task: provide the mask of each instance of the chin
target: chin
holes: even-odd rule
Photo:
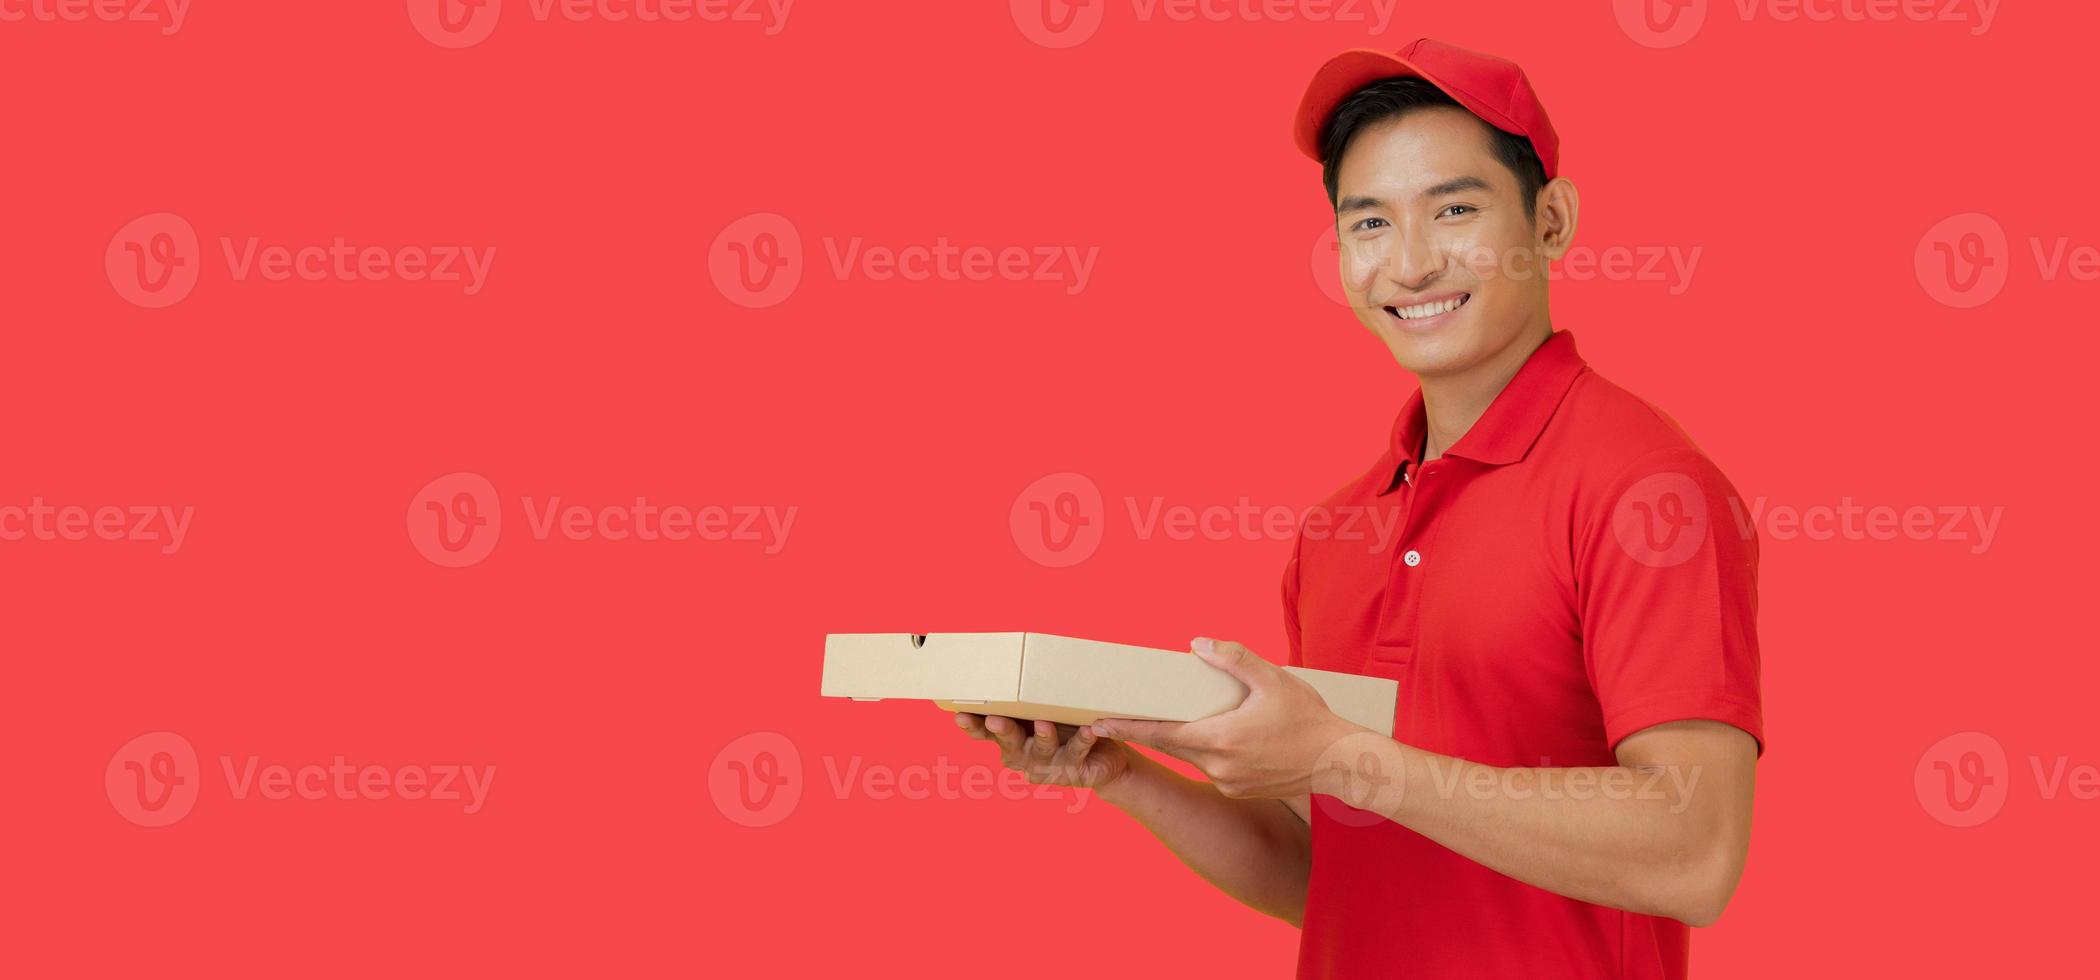
[[[1419,376],[1436,376],[1460,372],[1476,364],[1481,359],[1478,341],[1469,331],[1459,330],[1442,331],[1433,335],[1420,335],[1381,326],[1373,329],[1403,368]]]

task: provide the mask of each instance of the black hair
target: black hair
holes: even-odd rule
[[[1371,125],[1394,119],[1424,108],[1455,107],[1479,119],[1449,95],[1421,78],[1405,77],[1380,80],[1360,88],[1341,103],[1322,126],[1320,141],[1323,164],[1323,180],[1332,206],[1338,207],[1338,170],[1343,153],[1357,134]],[[1537,192],[1547,183],[1542,162],[1529,139],[1500,129],[1480,119],[1491,136],[1491,148],[1496,158],[1515,176],[1527,219],[1534,217]]]

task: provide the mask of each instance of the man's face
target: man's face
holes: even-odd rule
[[[1515,175],[1493,155],[1490,130],[1472,115],[1452,107],[1419,109],[1360,131],[1345,152],[1336,176],[1341,284],[1359,319],[1386,344],[1403,367],[1420,376],[1457,375],[1488,360],[1520,336],[1546,323],[1546,284],[1534,222],[1527,217]]]

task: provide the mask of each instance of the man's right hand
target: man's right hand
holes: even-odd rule
[[[1135,753],[1120,741],[1097,736],[1090,726],[1060,725],[1038,720],[1032,723],[1002,716],[985,716],[960,711],[954,715],[956,724],[974,739],[996,741],[1003,767],[1023,773],[1031,784],[1067,786],[1092,789],[1098,793],[1129,775]]]

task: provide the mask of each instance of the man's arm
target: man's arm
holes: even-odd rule
[[[1239,902],[1298,926],[1302,923],[1310,869],[1309,796],[1286,799],[1231,799],[1208,783],[1187,778],[1119,742],[1099,739],[1091,729],[1037,722],[1030,724],[1009,718],[962,713],[956,721],[971,737],[998,742],[1003,766],[1025,773],[1032,783],[1091,787],[1099,798],[1132,816],[1189,868]]]
[[[1665,916],[1693,926],[1711,925],[1724,910],[1740,877],[1748,850],[1757,743],[1739,728],[1713,721],[1683,721],[1654,726],[1626,737],[1617,749],[1618,767],[1568,768],[1497,768],[1434,754],[1364,731],[1341,753],[1347,762],[1315,776],[1313,788],[1387,817],[1489,868],[1560,895],[1628,911]],[[1365,773],[1395,774],[1367,780]]]
[[[1616,752],[1619,767],[1502,769],[1447,757],[1402,744],[1334,716],[1311,686],[1234,643],[1197,640],[1196,653],[1249,686],[1240,707],[1193,723],[1104,719],[1092,727],[1104,735],[1147,744],[1196,765],[1224,797],[1238,799],[1285,798],[1316,791],[1393,820],[1487,867],[1564,896],[1630,911],[1667,916],[1699,927],[1718,918],[1742,872],[1749,832],[1757,743],[1739,728],[1717,722],[1685,721],[1657,725],[1623,738]]]
[[[1308,795],[1286,800],[1225,798],[1211,783],[1189,779],[1149,758],[1133,753],[1138,762],[1124,779],[1097,794],[1101,798],[1132,816],[1196,874],[1248,907],[1302,927],[1311,863]]]

